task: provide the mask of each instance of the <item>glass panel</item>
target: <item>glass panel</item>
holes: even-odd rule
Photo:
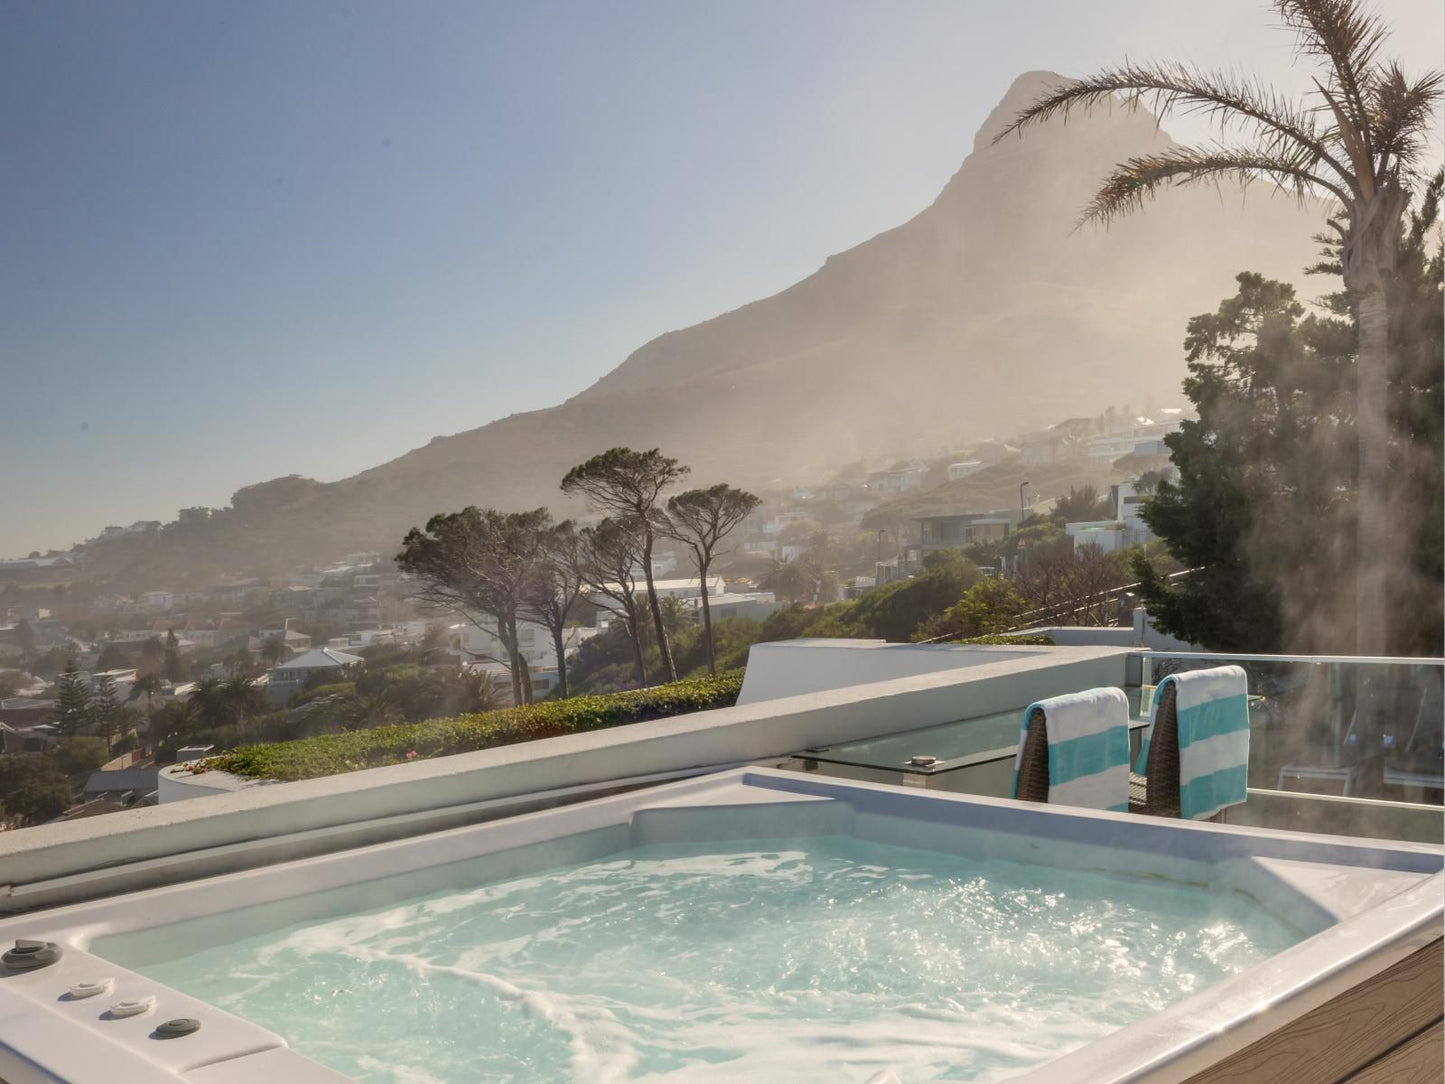
[[[1251,739],[1249,787],[1349,797],[1441,804],[1445,791],[1442,775],[1442,721],[1445,715],[1445,664],[1438,660],[1354,660],[1160,653],[1140,655],[1145,689],[1173,673],[1236,663],[1246,670],[1250,695]]]

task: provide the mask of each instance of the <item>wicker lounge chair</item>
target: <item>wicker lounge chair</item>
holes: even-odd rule
[[[1161,689],[1150,736],[1145,776],[1130,775],[1130,811],[1150,815],[1176,818],[1180,816],[1180,769],[1176,689],[1173,682],[1168,682]]]
[[[1018,784],[1016,797],[1023,801],[1047,802],[1049,790],[1049,755],[1045,714],[1041,708],[1034,708],[1031,714],[1020,760]]]

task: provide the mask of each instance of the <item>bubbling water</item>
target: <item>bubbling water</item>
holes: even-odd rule
[[[389,908],[310,922],[137,969],[276,1031],[301,1052],[361,1081],[430,1084],[478,1081],[775,1080],[861,1081],[886,1068],[905,1081],[995,1081],[1016,1075],[1181,999],[1297,942],[1303,935],[1238,898],[1198,888],[998,861],[982,862],[839,837],[800,841],[646,846],[584,864],[405,902]]]

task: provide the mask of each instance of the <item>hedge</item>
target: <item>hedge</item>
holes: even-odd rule
[[[1021,635],[999,634],[989,634],[969,638],[947,641],[943,641],[950,643],[976,645],[1009,645],[1032,646],[1055,646],[1055,641],[1048,634],[1027,634]]]
[[[647,689],[602,695],[588,695],[489,712],[242,747],[197,763],[192,771],[222,770],[245,777],[290,781],[594,730],[734,705],[741,688],[743,671],[739,670],[712,677],[691,679]]]

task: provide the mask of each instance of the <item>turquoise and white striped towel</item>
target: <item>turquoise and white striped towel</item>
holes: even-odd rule
[[[1249,749],[1249,722],[1246,673],[1240,666],[1232,665],[1201,671],[1184,672],[1165,679],[1175,682],[1180,750],[1180,816],[1185,819],[1209,818],[1225,807],[1246,802]]]
[[[1024,712],[1018,752],[1015,763],[1012,796],[1017,797],[1020,762],[1030,719],[1035,709],[1042,709],[1046,721],[1049,758],[1049,802],[1127,813],[1129,774],[1129,710],[1127,696],[1118,688],[1099,688],[1043,700],[1031,705]]]

